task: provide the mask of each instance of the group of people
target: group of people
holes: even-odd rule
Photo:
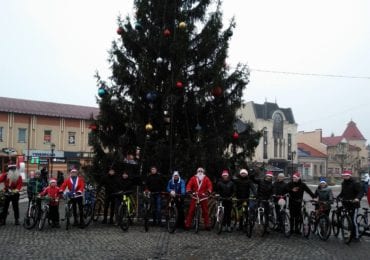
[[[59,199],[65,190],[68,189],[65,195],[70,197],[73,207],[73,213],[75,221],[74,225],[78,225],[82,228],[84,227],[83,204],[84,178],[78,175],[78,170],[75,168],[71,168],[70,175],[59,187],[56,179],[52,178],[47,181],[42,174],[42,171],[30,172],[29,179],[27,186],[27,193],[30,204],[32,200],[36,199],[38,207],[42,206],[39,199],[46,196],[50,199],[49,206],[49,218],[52,222],[52,227],[60,227],[59,220]],[[23,183],[22,178],[15,164],[9,164],[7,168],[7,172],[0,174],[0,183],[4,182],[4,189],[5,199],[3,209],[0,215],[0,225],[5,225],[8,214],[8,210],[11,202],[13,207],[14,217],[14,225],[20,225],[19,216],[19,206],[20,190],[22,189]],[[79,209],[79,221],[77,215],[77,205]]]
[[[202,197],[200,202],[205,229],[210,231],[208,200],[209,196],[215,192],[223,198],[224,214],[224,227],[226,231],[231,232],[231,226],[232,196],[237,198],[237,207],[241,208],[242,202],[254,197],[264,208],[267,216],[270,208],[267,200],[274,200],[276,207],[276,212],[279,220],[280,205],[278,199],[289,197],[289,206],[291,226],[291,232],[300,233],[299,227],[302,220],[301,209],[304,193],[328,205],[327,215],[330,211],[330,206],[333,202],[333,194],[325,179],[321,178],[317,188],[314,193],[301,179],[300,173],[296,172],[287,184],[283,173],[278,174],[274,182],[274,173],[269,171],[265,172],[263,178],[258,178],[257,174],[251,173],[246,169],[241,169],[233,179],[228,170],[223,170],[219,179],[214,186],[203,167],[198,167],[195,174],[185,183],[178,171],[174,171],[171,178],[166,182],[163,178],[156,166],[152,166],[147,177],[143,180],[136,181],[124,170],[121,174],[117,174],[113,168],[109,169],[108,173],[102,177],[97,188],[98,193],[104,186],[105,190],[104,217],[102,223],[108,224],[108,211],[110,207],[109,223],[114,225],[114,216],[121,199],[117,194],[122,191],[129,192],[134,190],[134,186],[142,184],[144,191],[150,191],[153,209],[153,224],[162,226],[162,193],[166,192],[176,198],[176,205],[179,213],[178,226],[185,229],[190,229],[195,210],[197,196]],[[84,178],[79,176],[77,168],[71,168],[70,175],[59,187],[56,179],[50,179],[48,186],[39,171],[30,173],[30,179],[27,186],[28,197],[30,202],[35,196],[47,196],[51,199],[50,206],[50,217],[54,227],[59,227],[59,198],[66,188],[73,205],[74,224],[84,228],[83,206]],[[7,172],[0,175],[0,183],[4,181],[4,191],[12,191],[5,198],[4,208],[0,216],[1,224],[5,225],[10,202],[13,206],[15,225],[19,225],[19,192],[22,187],[22,179],[15,165],[9,165]],[[354,220],[356,231],[356,238],[358,238],[358,231],[355,220],[360,206],[360,201],[364,193],[360,183],[353,180],[351,171],[343,171],[342,176],[342,188],[338,197],[344,200],[343,204],[350,212]],[[187,194],[191,195],[190,205],[185,218],[184,198]],[[77,205],[81,214],[77,216]],[[240,229],[243,223],[239,223]]]

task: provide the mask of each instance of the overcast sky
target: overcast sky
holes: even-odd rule
[[[366,138],[370,140],[370,125],[369,121],[370,107],[370,1],[364,0],[224,0],[223,7],[225,23],[234,15],[237,23],[230,47],[228,63],[233,66],[239,62],[247,64],[251,69],[251,81],[245,93],[245,100],[259,103],[276,101],[279,106],[284,108],[291,107],[299,130],[310,131],[321,128],[325,136],[342,134],[348,122],[352,119]],[[14,0],[0,2],[0,96],[92,106],[97,106],[95,99],[97,89],[94,74],[98,70],[105,79],[109,74],[107,59],[112,40],[116,39],[117,17],[120,13],[124,16],[133,14],[132,0]],[[293,73],[329,75],[333,76],[298,75]]]

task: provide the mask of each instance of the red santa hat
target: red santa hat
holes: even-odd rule
[[[245,169],[241,169],[240,172],[240,174],[244,173],[248,175],[248,171]]]
[[[228,170],[223,170],[221,176],[229,176],[229,174]]]
[[[273,177],[273,172],[271,171],[267,171],[265,174],[266,177]]]
[[[77,168],[76,167],[72,167],[70,171],[71,173],[78,172]]]
[[[55,178],[51,178],[49,181],[49,184],[53,183],[57,183],[57,180]]]
[[[352,171],[348,170],[344,170],[346,171],[343,171],[342,176],[352,176]]]
[[[301,174],[299,172],[295,172],[293,175],[293,178],[300,179],[301,178]]]

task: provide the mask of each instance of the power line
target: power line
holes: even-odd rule
[[[307,76],[324,77],[343,78],[362,79],[370,79],[370,76],[361,76],[343,75],[328,74],[312,73],[303,73],[297,72],[279,71],[272,70],[256,69],[250,68],[250,71],[253,72],[253,71],[266,73],[270,73],[283,74],[292,75]]]

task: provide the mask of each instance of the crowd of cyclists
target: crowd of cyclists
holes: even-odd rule
[[[284,173],[280,173],[275,177],[272,171],[267,171],[262,174],[262,178],[252,170],[242,169],[233,178],[228,170],[223,170],[218,181],[212,182],[203,167],[198,167],[194,175],[186,182],[180,175],[179,171],[174,171],[170,179],[166,181],[155,166],[151,166],[147,178],[132,178],[125,169],[122,173],[117,173],[112,167],[100,180],[96,188],[96,195],[104,188],[104,207],[102,224],[116,224],[117,209],[121,202],[120,192],[134,192],[140,190],[151,194],[152,216],[152,225],[162,226],[162,212],[165,198],[171,197],[176,198],[176,206],[178,214],[176,222],[178,229],[191,230],[195,211],[196,203],[200,204],[204,226],[204,230],[211,230],[212,226],[209,208],[209,201],[215,194],[222,198],[222,205],[224,209],[224,215],[222,223],[224,232],[233,232],[232,219],[232,208],[236,207],[240,211],[244,201],[248,202],[252,208],[251,197],[255,203],[254,207],[260,207],[264,209],[265,219],[269,219],[273,212],[277,216],[277,220],[281,222],[281,207],[286,204],[280,201],[289,199],[290,233],[300,234],[302,230],[302,204],[305,192],[314,200],[325,203],[326,207],[324,212],[328,217],[334,200],[342,200],[343,207],[349,212],[353,223],[353,239],[359,239],[359,232],[357,224],[357,216],[364,190],[360,183],[354,180],[351,171],[343,171],[342,176],[342,182],[340,194],[335,198],[325,178],[320,178],[320,182],[314,192],[303,182],[300,173],[294,173],[287,183]],[[50,209],[48,218],[54,228],[60,228],[59,201],[63,194],[71,199],[73,211],[74,225],[82,228],[86,228],[85,217],[83,211],[85,182],[84,177],[80,175],[78,169],[72,168],[69,175],[59,187],[56,179],[50,178],[47,184],[38,171],[30,173],[27,189],[29,204],[35,197],[41,198],[46,196],[50,198]],[[3,205],[0,209],[0,224],[5,226],[10,203],[12,203],[14,213],[15,225],[19,225],[19,192],[22,187],[22,179],[18,173],[15,165],[9,165],[7,172],[0,175],[0,183],[4,181],[4,189],[2,193]],[[243,220],[239,219],[237,229],[243,230]],[[190,204],[185,203],[185,198],[190,198]],[[279,231],[281,224],[275,227]],[[268,221],[265,221],[264,225],[268,225]],[[272,202],[275,207],[270,207]],[[198,202],[195,198],[201,198]]]

